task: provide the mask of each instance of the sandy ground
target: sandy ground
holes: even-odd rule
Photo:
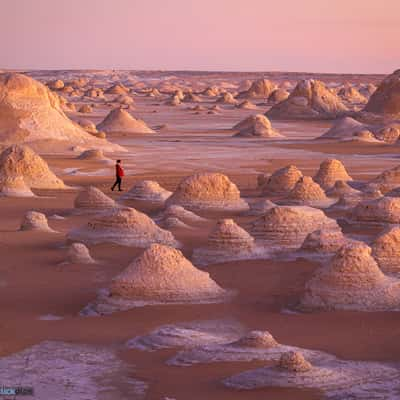
[[[307,400],[322,399],[323,395],[317,392],[272,388],[245,393],[227,389],[220,383],[223,378],[266,363],[222,363],[185,368],[166,366],[165,361],[174,354],[174,349],[151,353],[125,349],[124,342],[137,335],[146,333],[162,324],[196,320],[232,318],[248,329],[269,330],[279,342],[312,349],[320,349],[346,359],[359,360],[400,360],[400,314],[393,313],[326,312],[306,314],[286,313],[281,311],[298,301],[306,281],[319,264],[302,260],[294,262],[262,261],[240,261],[208,266],[206,269],[221,287],[238,290],[238,295],[230,302],[221,304],[148,306],[101,317],[79,317],[78,312],[94,298],[97,290],[104,287],[140,253],[141,249],[112,245],[97,245],[90,248],[93,257],[102,262],[92,265],[60,265],[66,258],[65,234],[71,229],[86,222],[89,217],[68,215],[79,186],[94,185],[116,199],[118,195],[110,192],[113,176],[113,168],[103,164],[78,160],[72,155],[44,154],[50,166],[72,189],[62,191],[38,191],[40,197],[31,199],[0,199],[0,325],[0,356],[8,355],[44,340],[59,340],[68,342],[116,346],[120,357],[135,367],[134,377],[149,382],[148,399],[286,399]],[[227,174],[239,187],[243,197],[254,198],[261,196],[256,187],[257,173],[269,173],[287,164],[296,164],[306,175],[313,175],[323,159],[332,156],[341,159],[354,179],[365,180],[398,163],[399,147],[391,146],[330,144],[313,140],[330,126],[329,122],[298,122],[282,121],[272,124],[288,138],[277,142],[231,138],[233,125],[254,111],[244,111],[225,106],[220,115],[196,114],[185,109],[186,105],[175,108],[157,104],[156,99],[136,98],[136,111],[131,112],[153,127],[166,123],[169,128],[143,138],[109,134],[109,139],[127,147],[128,153],[111,157],[122,157],[127,173],[124,183],[125,190],[140,179],[153,179],[169,190],[174,190],[181,178],[196,171],[219,171]],[[49,220],[50,226],[59,233],[18,232],[18,228],[24,213],[29,210],[38,210],[49,216],[56,214],[68,216],[63,220]],[[184,244],[183,253],[189,257],[193,249],[205,242],[208,232],[218,215],[206,215],[212,219],[209,225],[190,233],[173,230],[176,237]],[[132,206],[153,216],[158,210],[143,203],[131,202]],[[98,123],[109,109],[100,107],[87,117]],[[40,320],[40,316],[49,315],[64,317],[58,320]],[[244,225],[249,219],[238,217],[237,222]],[[82,116],[72,112],[71,117],[77,119]],[[265,113],[267,105],[258,109]]]

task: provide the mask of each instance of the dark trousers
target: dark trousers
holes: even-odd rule
[[[117,175],[116,180],[114,184],[111,189],[113,191],[116,186],[118,185],[118,190],[121,191],[121,188],[122,178],[118,176]]]

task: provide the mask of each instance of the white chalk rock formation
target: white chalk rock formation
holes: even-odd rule
[[[231,104],[236,105],[238,102],[231,93],[227,92],[226,92],[221,95],[221,96],[217,101],[217,103],[222,104]]]
[[[177,248],[179,244],[175,239],[171,232],[166,231],[158,227],[153,220],[146,215],[134,209],[113,209],[95,217],[84,226],[80,228],[71,230],[66,237],[71,241],[75,241],[82,242],[86,244],[111,243],[128,246],[142,247],[146,247],[153,243],[159,243],[169,245]]]
[[[249,210],[243,213],[245,214],[242,215],[253,216],[259,216],[263,215],[268,211],[273,208],[277,205],[271,201],[267,199],[263,199],[252,203],[249,203]]]
[[[331,188],[326,191],[327,196],[330,197],[335,198],[339,198],[343,196],[356,196],[361,199],[362,193],[362,192],[351,187],[347,182],[347,181],[340,180],[336,180],[334,184]]]
[[[111,111],[97,127],[98,131],[111,132],[125,133],[132,134],[146,134],[155,133],[152,129],[148,127],[144,121],[135,118],[129,113],[125,110],[121,108],[116,108]]]
[[[315,354],[307,352],[307,357],[304,357],[305,351],[301,349],[290,351],[282,354],[277,364],[253,370],[243,372],[226,379],[223,382],[226,386],[240,390],[247,390],[271,387],[282,387],[302,389],[313,389],[322,394],[325,399],[368,399],[372,397],[381,400],[390,398],[397,385],[393,380],[398,380],[399,372],[395,367],[378,362],[368,362],[344,361],[322,352]]]
[[[292,190],[293,190],[296,184],[303,176],[302,172],[294,165],[290,165],[279,169],[272,174],[267,181],[267,182],[263,187],[263,195],[286,195]]]
[[[383,197],[375,200],[368,200],[359,202],[353,210],[349,211],[349,222],[356,224],[384,225],[387,224],[400,224],[400,198],[390,197]]]
[[[329,130],[316,139],[335,139],[340,140],[352,138],[357,132],[361,131],[366,129],[366,125],[365,125],[358,121],[350,117],[341,117],[333,122],[332,126]]]
[[[318,259],[335,254],[342,246],[349,242],[340,230],[317,230],[307,235],[305,239],[298,252],[298,256],[304,256],[311,259],[315,258]]]
[[[194,321],[186,323],[180,323],[172,325],[164,325],[159,327],[147,334],[135,337],[127,342],[127,347],[141,350],[142,351],[156,351],[161,349],[176,348],[192,348],[203,345],[221,344],[232,341],[237,339],[243,329],[240,324],[230,319],[231,320],[208,320]]]
[[[289,97],[290,93],[286,90],[281,88],[273,91],[268,98],[268,101],[274,104],[281,102],[285,100]]]
[[[65,188],[63,181],[57,177],[49,168],[46,162],[30,148],[26,146],[14,145],[7,148],[0,154],[0,181],[6,180],[10,177],[19,176],[23,177],[26,185],[34,189],[61,189]]]
[[[321,163],[319,169],[317,173],[314,177],[314,181],[318,183],[324,190],[331,189],[337,181],[343,181],[345,182],[353,180],[347,172],[342,162],[336,159],[327,159]]]
[[[400,68],[392,74],[386,77],[380,84],[376,90],[371,96],[367,104],[364,109],[364,111],[396,118],[400,116]]]
[[[159,203],[163,204],[172,194],[172,193],[161,187],[156,181],[145,180],[138,182],[127,192],[120,197],[120,200],[136,200],[147,201],[155,203]]]
[[[24,178],[20,175],[10,175],[0,178],[0,196],[11,197],[33,197],[35,196],[28,185],[25,182]]]
[[[98,149],[91,149],[84,151],[76,158],[80,160],[97,161],[103,162],[109,164],[113,162],[109,158],[105,157],[103,151]]]
[[[290,192],[284,202],[287,203],[301,205],[307,205],[317,207],[326,207],[332,204],[334,200],[328,198],[323,190],[319,184],[315,182],[312,178],[307,176],[304,176],[299,179],[294,187]]]
[[[306,285],[305,293],[301,301],[301,306],[306,309],[312,309],[374,311],[386,311],[400,309],[400,280],[388,277],[384,275],[371,255],[371,248],[363,243],[359,242],[343,246],[335,255],[329,265],[321,267],[316,271],[311,279]]]
[[[242,109],[247,109],[251,110],[259,108],[254,104],[248,100],[244,100],[244,101],[237,105],[237,108]]]
[[[376,238],[371,245],[372,255],[377,262],[382,271],[386,273],[400,273],[400,227],[397,226],[387,228],[380,234]]]
[[[375,133],[375,137],[379,140],[383,141],[386,143],[390,144],[394,144],[399,141],[400,135],[400,125],[396,125],[392,124],[384,127]]]
[[[349,85],[345,86],[339,90],[337,94],[345,101],[349,102],[350,103],[356,103],[360,104],[367,103],[368,99],[362,94],[360,93],[356,87]]]
[[[169,205],[155,220],[161,225],[165,225],[168,220],[175,220],[180,221],[187,226],[194,226],[203,224],[207,222],[207,219],[203,218],[181,206],[175,205]]]
[[[121,273],[112,280],[108,295],[100,295],[95,303],[87,308],[99,314],[129,309],[138,305],[149,304],[190,303],[211,303],[225,301],[230,293],[223,289],[212,279],[208,273],[200,270],[193,266],[190,261],[186,259],[180,251],[164,245],[153,244],[139,256]]]
[[[346,112],[347,108],[342,102],[340,98],[326,87],[321,81],[311,80],[300,81],[287,99],[274,105],[265,115],[273,119],[334,119]]]
[[[384,194],[400,186],[400,165],[391,169],[385,170],[370,182],[369,186],[379,190]]]
[[[275,89],[277,87],[271,81],[264,79],[260,79],[253,82],[248,90],[241,92],[238,96],[238,98],[249,98],[268,99],[268,98]]]
[[[148,299],[155,299],[165,301],[179,301],[210,300],[223,296],[225,291],[216,284],[210,277],[208,273],[196,269],[183,255],[180,251],[169,247],[157,244],[153,244],[140,256],[136,259],[119,275],[114,279],[110,289],[111,295],[125,298]]]
[[[80,126],[69,119],[63,112],[58,95],[54,93],[41,83],[25,75],[13,73],[0,74],[0,141],[7,144],[24,143],[31,143],[40,146],[50,140],[63,146],[79,145],[105,149],[110,151],[123,150],[122,147],[103,140],[99,140],[86,132]]]
[[[29,211],[25,214],[20,227],[20,231],[36,231],[51,232],[55,232],[49,227],[47,218],[45,214],[39,212],[33,211]]]
[[[67,263],[78,264],[91,264],[95,263],[95,261],[91,256],[88,248],[82,243],[72,243],[69,248],[68,250],[67,259]]]
[[[89,186],[80,192],[76,198],[75,197],[74,206],[77,211],[86,212],[99,212],[104,211],[118,207],[114,200],[107,196],[102,191],[95,187]]]
[[[214,264],[228,261],[246,259],[254,257],[255,244],[253,239],[249,233],[239,226],[231,219],[223,219],[218,221],[216,225],[208,237],[206,246],[204,247],[194,249],[192,259],[195,265],[202,265]]]
[[[248,209],[248,205],[244,200],[240,198],[240,192],[236,185],[230,181],[228,177],[219,173],[198,173],[182,180],[172,196],[168,198],[166,202],[167,206],[172,205],[180,205],[192,211],[200,210],[231,211],[242,211]]]
[[[268,211],[265,215],[253,222],[249,233],[256,239],[264,242],[272,247],[281,247],[296,248],[300,247],[309,233],[319,230],[335,231],[340,229],[335,220],[329,218],[320,210],[306,206],[278,206]]]
[[[240,131],[234,136],[239,137],[251,137],[274,138],[279,138],[284,137],[279,132],[273,129],[271,123],[268,118],[261,114],[256,114],[258,115],[253,115],[246,118],[231,128],[238,131]]]

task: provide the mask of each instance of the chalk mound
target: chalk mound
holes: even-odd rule
[[[261,114],[257,114],[246,118],[234,126],[232,129],[240,131],[234,136],[241,137],[254,137],[273,138],[277,138],[284,137],[279,132],[273,129],[271,123],[268,118]]]
[[[371,83],[367,83],[369,84],[364,85],[359,89],[360,93],[364,95],[364,96],[368,98],[376,91],[377,87],[377,86]]]
[[[156,203],[163,203],[173,194],[162,187],[155,181],[145,180],[138,182],[127,192],[120,197],[120,200],[127,200],[131,199],[135,200],[148,201]]]
[[[271,81],[264,79],[260,79],[253,82],[248,90],[239,93],[238,98],[262,98],[267,99],[270,95],[275,89],[275,83],[274,85]]]
[[[201,93],[205,96],[211,97],[215,97],[219,95],[219,91],[217,87],[208,87]]]
[[[23,177],[19,175],[11,175],[0,178],[0,196],[11,197],[34,197],[34,194],[26,183]]]
[[[249,210],[244,213],[244,215],[253,216],[258,216],[263,215],[272,208],[276,207],[276,204],[271,201],[267,199],[263,199],[249,204]]]
[[[273,247],[283,247],[296,248],[300,247],[308,234],[317,230],[338,230],[340,229],[335,220],[329,218],[320,210],[306,206],[278,206],[268,211],[265,215],[253,222],[250,229],[250,233],[256,240],[260,240],[269,244]]]
[[[118,95],[114,100],[114,102],[116,102],[122,105],[132,105],[135,103],[133,98],[128,95]]]
[[[61,189],[65,188],[63,181],[57,177],[49,168],[46,162],[30,148],[26,146],[14,145],[7,148],[0,154],[0,181],[7,180],[8,177],[19,176],[23,177],[26,185],[35,189]]]
[[[80,113],[89,114],[87,113],[92,113],[93,111],[93,107],[91,105],[87,104],[83,104],[80,108],[79,106],[78,112]]]
[[[383,194],[377,189],[373,187],[367,187],[363,192],[354,190],[350,193],[341,195],[339,198],[338,202],[333,205],[330,209],[350,209],[358,205],[360,201],[363,201],[379,199],[383,197]]]
[[[165,102],[166,105],[175,106],[179,106],[181,104],[181,100],[179,96],[177,95],[173,95],[170,99]]]
[[[251,331],[247,334],[231,344],[235,346],[250,348],[270,348],[278,346],[279,344],[275,339],[268,331],[263,331],[255,330]]]
[[[237,339],[238,331],[241,331],[241,325],[231,320],[204,320],[170,325],[165,325],[158,328],[145,335],[136,337],[127,341],[127,347],[138,349],[144,351],[153,351],[170,348],[195,348],[202,345],[220,344]]]
[[[188,210],[181,206],[175,205],[171,205],[167,207],[157,219],[161,224],[165,223],[167,220],[174,219],[180,221],[186,225],[195,225],[204,224],[207,220]]]
[[[317,255],[322,254],[326,255],[336,253],[341,247],[347,243],[347,240],[343,234],[340,230],[317,230],[307,235],[299,251]]]
[[[347,111],[347,107],[342,102],[340,98],[326,87],[322,82],[315,80],[304,80],[299,82],[288,98],[282,102],[274,105],[266,114],[269,118],[276,119],[332,119],[337,117]]]
[[[334,186],[337,181],[341,181],[345,182],[353,180],[347,172],[342,162],[336,159],[327,159],[321,163],[318,171],[313,180],[318,183],[324,190],[330,189]]]
[[[79,193],[74,202],[74,208],[82,212],[87,212],[92,211],[97,212],[104,211],[108,209],[112,209],[118,207],[114,200],[107,196],[100,190],[93,186],[89,186]]]
[[[287,90],[283,89],[277,89],[273,91],[268,98],[268,101],[275,104],[281,102],[285,100],[289,97],[290,93]]]
[[[363,130],[367,127],[360,122],[350,117],[341,117],[333,122],[332,126],[329,130],[316,139],[336,139],[340,140],[353,137],[355,133]]]
[[[340,180],[336,180],[334,184],[331,188],[326,191],[327,196],[330,197],[335,198],[339,198],[343,196],[355,196],[360,197],[362,196],[362,192],[351,187],[347,182],[347,181]]]
[[[180,251],[164,245],[153,244],[139,256],[121,273],[113,279],[108,293],[100,294],[95,303],[87,307],[83,312],[90,313],[105,314],[120,311],[147,304],[192,303],[212,303],[225,301],[230,296],[229,292],[223,289],[211,278],[207,272],[201,271],[192,265],[190,261],[186,259]]]
[[[75,241],[82,242],[86,244],[111,243],[128,246],[142,247],[146,247],[153,243],[159,243],[169,245],[177,248],[179,244],[175,239],[171,232],[166,231],[158,227],[153,220],[146,215],[134,209],[113,209],[95,217],[88,222],[87,225],[80,228],[71,230],[66,237],[71,241]]]
[[[249,110],[253,109],[257,109],[258,107],[254,104],[248,100],[244,100],[244,101],[237,105],[237,108],[242,109],[249,109]]]
[[[174,365],[183,367],[201,363],[206,364],[217,362],[231,362],[263,360],[269,362],[274,361],[278,364],[283,354],[293,351],[300,352],[308,357],[323,359],[332,359],[333,357],[325,353],[279,344],[268,331],[251,331],[231,342],[211,342],[199,344],[197,346],[193,345],[180,351],[171,359],[167,361],[167,365]],[[293,360],[286,360],[285,365],[299,365],[300,363]]]
[[[108,88],[105,92],[107,94],[118,95],[122,95],[127,94],[128,90],[126,87],[120,84],[115,84]]]
[[[373,188],[378,189],[383,193],[386,193],[400,186],[400,165],[391,169],[385,170],[370,182],[368,186]]]
[[[375,134],[371,131],[367,129],[365,129],[357,132],[349,139],[347,139],[354,142],[369,143],[385,143],[376,138]]]
[[[160,226],[164,229],[170,230],[175,229],[193,229],[192,227],[175,217],[167,217],[158,221],[159,226]]]
[[[251,258],[255,247],[254,240],[249,233],[239,226],[231,219],[223,219],[218,221],[216,225],[208,237],[206,246],[201,248],[194,249],[192,259],[196,265],[204,265],[224,262],[227,261]]]
[[[354,209],[350,211],[350,222],[357,224],[369,224],[373,225],[392,224],[400,224],[400,198],[390,197],[383,197],[373,200],[362,201],[356,205]]]
[[[82,243],[72,243],[68,249],[67,260],[68,263],[79,264],[91,264],[95,263],[95,261],[91,256],[88,248]]]
[[[47,217],[42,213],[34,211],[28,211],[25,215],[20,226],[20,231],[35,231],[54,232],[48,225]]]
[[[180,205],[192,211],[200,210],[231,211],[242,211],[248,209],[248,205],[244,200],[240,198],[240,192],[236,185],[230,181],[228,177],[219,173],[198,173],[182,180],[174,193],[166,202],[167,206],[172,205]]]
[[[59,79],[55,80],[54,80],[47,82],[47,86],[52,90],[60,90],[64,88],[64,86],[65,86],[63,81]]]
[[[87,91],[83,94],[87,97],[95,99],[105,99],[104,93],[102,89],[100,88],[92,88],[87,90],[85,90]]]
[[[189,92],[185,94],[183,99],[181,100],[184,102],[190,102],[195,103],[200,102],[202,101],[200,97],[191,92]]]
[[[296,184],[303,176],[302,172],[294,165],[289,165],[274,172],[269,178],[266,183],[263,187],[263,194],[266,195],[272,194],[277,195],[286,195],[292,190],[293,190]]]
[[[389,144],[394,144],[399,141],[400,135],[400,125],[389,125],[384,127],[377,132],[375,133],[375,137],[379,140],[381,140]]]
[[[147,94],[148,97],[160,97],[161,95],[161,94],[157,88],[151,88],[149,92]]]
[[[397,369],[390,365],[381,362],[351,361],[344,361],[322,352],[299,349],[294,351],[284,352],[276,365],[261,368],[240,373],[224,380],[225,386],[241,390],[247,390],[271,387],[282,387],[302,389],[313,389],[321,393],[324,398],[335,399],[367,399],[373,397],[380,399],[390,398],[399,375]]]
[[[78,122],[78,123],[83,129],[89,133],[94,134],[98,132],[96,126],[91,120],[87,119],[80,119]]]
[[[363,243],[358,242],[343,246],[336,254],[329,265],[319,268],[311,279],[306,285],[305,293],[301,301],[302,307],[308,309],[337,309],[367,311],[380,311],[398,309],[400,305],[400,281],[393,278],[386,277],[379,268],[371,253],[371,248]]]
[[[110,112],[101,123],[97,126],[98,130],[106,132],[118,132],[123,133],[142,134],[155,133],[152,129],[148,127],[144,121],[135,118],[129,113],[125,110],[120,108],[116,108],[110,111]]]
[[[110,163],[112,162],[109,158],[105,157],[103,151],[99,149],[91,149],[84,151],[76,158],[80,160],[96,161],[100,161]]]
[[[327,197],[324,191],[319,184],[315,182],[312,178],[307,176],[302,176],[297,182],[294,188],[290,192],[287,197],[284,201],[294,204],[303,205],[308,205],[318,207],[322,207],[331,205],[333,201]]]
[[[372,256],[374,257],[382,271],[386,273],[396,273],[400,272],[400,265],[399,261],[400,257],[400,227],[398,226],[386,228],[374,241],[371,246],[372,250]]]
[[[196,269],[183,255],[180,251],[169,247],[157,244],[153,244],[140,256],[136,259],[119,275],[114,279],[110,289],[111,296],[119,296],[124,298],[149,299],[155,299],[165,301],[182,301],[205,300],[215,299],[225,294],[225,291],[216,284],[210,277],[208,273]]]
[[[283,370],[293,372],[306,372],[312,370],[312,365],[307,361],[306,361],[304,357],[300,352],[291,351],[283,354],[280,358],[277,367]]]
[[[364,109],[364,111],[373,113],[377,114],[381,114],[393,117],[400,117],[400,69],[394,72],[390,75],[385,78],[380,84],[376,90],[371,96],[367,104]]]
[[[222,104],[231,104],[236,105],[238,101],[237,101],[231,93],[227,92],[226,92],[221,95],[221,96],[217,101],[217,103]]]
[[[362,94],[360,93],[356,87],[350,85],[346,85],[339,90],[337,94],[345,101],[349,102],[350,103],[367,103],[368,99]]]

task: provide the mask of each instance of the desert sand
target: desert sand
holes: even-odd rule
[[[0,383],[33,385],[42,400],[80,399],[273,400],[360,399],[399,399],[400,247],[400,205],[399,138],[400,82],[399,71],[390,76],[290,73],[240,73],[102,70],[7,72],[0,75],[0,315]],[[121,158],[125,173],[121,193],[110,189],[115,178],[114,161]]]

